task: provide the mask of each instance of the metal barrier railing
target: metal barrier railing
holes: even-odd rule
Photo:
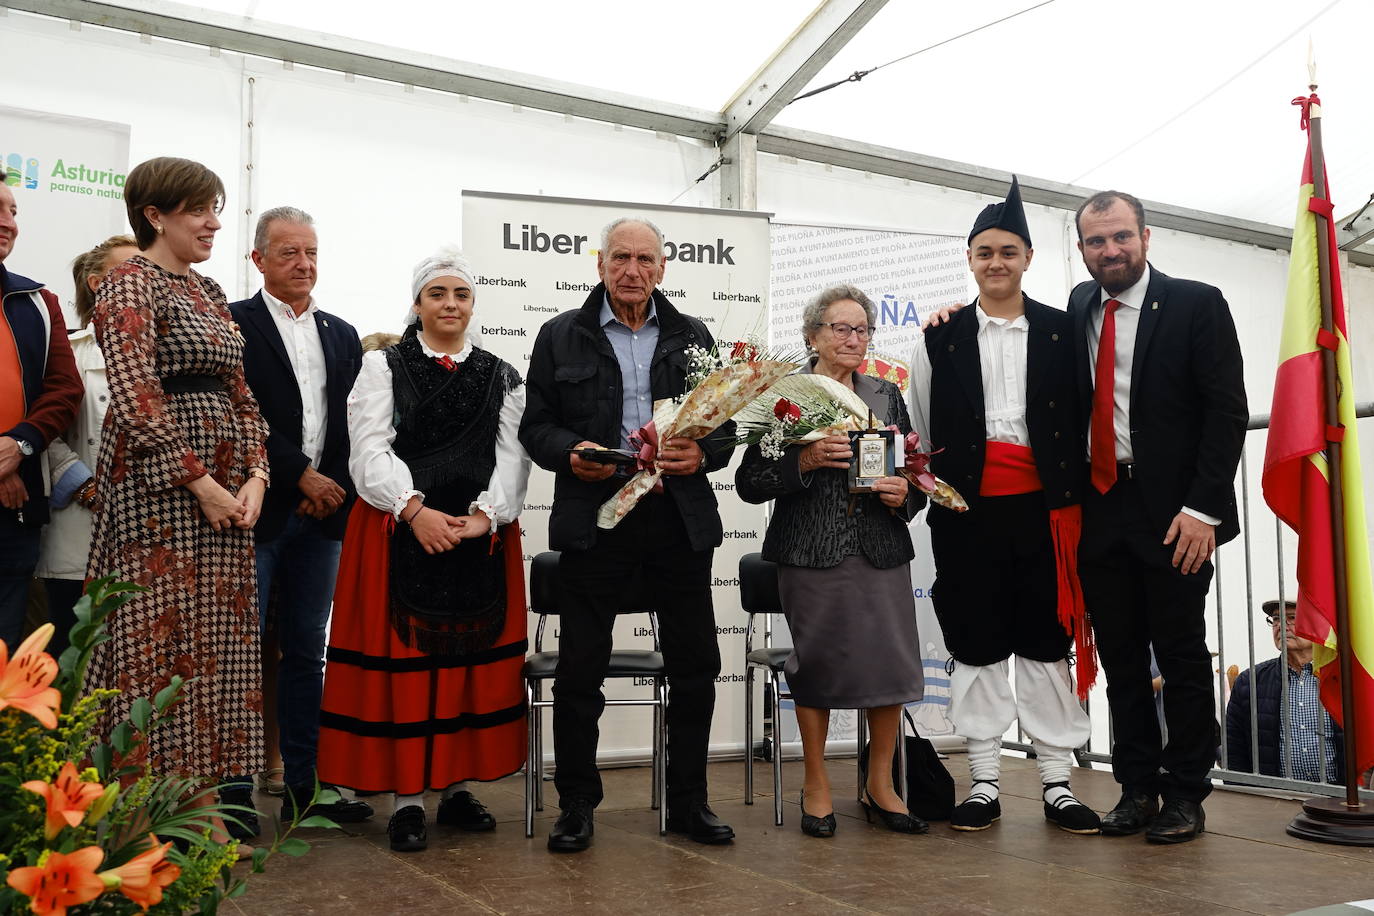
[[[1259,705],[1255,689],[1256,651],[1255,622],[1260,605],[1255,602],[1256,569],[1252,536],[1264,522],[1252,524],[1251,476],[1249,469],[1249,444],[1248,440],[1240,462],[1241,537],[1218,549],[1213,558],[1215,568],[1211,595],[1215,610],[1215,631],[1217,667],[1216,716],[1220,733],[1218,766],[1209,773],[1211,778],[1223,780],[1226,785],[1290,791],[1309,795],[1344,796],[1344,772],[1336,772],[1333,779],[1315,781],[1293,777],[1293,741],[1281,740],[1280,776],[1260,774]],[[1246,657],[1251,689],[1249,720],[1251,770],[1232,770],[1225,728],[1227,702],[1233,680],[1228,675],[1226,644],[1226,596],[1223,563],[1233,556],[1240,547],[1244,566],[1244,591],[1246,631]],[[1274,520],[1277,597],[1283,610],[1286,597],[1284,559],[1284,538],[1292,536],[1260,500],[1260,515]],[[1290,721],[1289,682],[1287,676],[1280,678],[1280,730],[1285,739],[1289,733]],[[1319,714],[1319,772],[1331,776],[1330,762],[1326,755],[1329,716]],[[1096,751],[1092,737],[1076,754],[1080,765],[1111,762],[1110,754]],[[1287,615],[1282,613],[1277,652],[1286,674]],[[1251,416],[1247,431],[1267,430],[1270,420],[1268,413]],[[1357,419],[1374,418],[1374,401],[1357,404]],[[1004,743],[1007,748],[1033,752],[1019,732],[1018,741]],[[1097,711],[1089,700],[1084,705],[1091,718]],[[1374,792],[1361,788],[1361,796],[1374,801]],[[1110,720],[1107,721],[1108,750],[1112,742]],[[1374,727],[1374,723],[1364,723],[1365,727]]]

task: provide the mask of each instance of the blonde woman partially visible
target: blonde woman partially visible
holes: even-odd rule
[[[379,331],[367,335],[361,339],[360,344],[364,353],[386,349],[399,343],[402,339],[400,334]]]
[[[71,266],[76,291],[73,303],[77,321],[68,337],[85,392],[79,412],[65,434],[49,443],[52,520],[41,532],[40,557],[34,575],[44,583],[50,618],[56,629],[48,650],[58,657],[65,650],[75,618],[73,608],[82,593],[91,539],[92,514],[96,493],[94,477],[99,449],[101,428],[109,402],[104,360],[90,324],[97,286],[112,268],[140,251],[132,235],[115,235],[76,257]]]

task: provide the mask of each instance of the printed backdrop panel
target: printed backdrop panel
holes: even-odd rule
[[[802,342],[803,312],[808,302],[823,289],[841,283],[855,285],[873,301],[878,319],[863,371],[893,381],[906,393],[911,356],[920,341],[920,324],[932,310],[951,303],[968,301],[971,286],[964,239],[947,235],[776,222],[772,226],[773,269],[770,298],[769,343],[775,346],[795,346]],[[945,668],[948,656],[928,595],[935,571],[923,512],[910,526],[916,553],[910,570],[925,671],[925,699],[910,708],[922,734],[938,736],[953,733],[948,717],[949,680]],[[856,724],[852,711],[836,710],[832,716],[831,740],[854,740]],[[799,741],[794,717],[785,704],[780,733],[785,742]],[[788,635],[784,624],[775,635],[775,644],[787,644]]]
[[[463,247],[477,271],[477,306],[473,326],[485,346],[525,374],[537,329],[553,315],[580,307],[599,281],[596,260],[602,228],[619,216],[643,214],[664,231],[667,264],[661,289],[678,308],[703,320],[718,341],[763,335],[769,291],[769,231],[767,214],[469,191],[463,192]],[[738,597],[739,556],[759,549],[764,523],[763,510],[735,499],[732,468],[712,475],[726,534],[722,547],[716,551],[713,595],[723,668],[719,679],[712,742],[717,751],[743,748],[743,670],[744,620]],[[651,748],[649,710],[611,709],[602,717],[600,749],[603,760],[646,759]],[[527,559],[547,548],[547,524],[552,495],[553,475],[535,468],[522,518]],[[624,648],[649,647],[651,640],[646,617],[631,614],[617,624],[615,645]],[[607,697],[649,697],[648,685],[608,682]],[[544,647],[556,647],[558,620],[550,620]]]
[[[75,256],[114,234],[128,232],[122,190],[128,168],[129,125],[0,106],[0,173],[15,198],[20,231],[12,254],[6,260],[6,269],[42,282],[62,300],[69,328],[73,322],[70,264]]]

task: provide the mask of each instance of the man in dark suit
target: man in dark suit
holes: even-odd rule
[[[618,219],[604,229],[596,263],[601,280],[580,309],[561,314],[543,325],[534,344],[527,379],[528,400],[519,438],[535,463],[556,474],[548,543],[561,552],[560,658],[554,685],[555,782],[562,811],[548,838],[550,851],[576,852],[589,847],[593,831],[593,811],[603,796],[596,755],[614,618],[651,590],[656,597],[669,688],[667,777],[668,828],[704,843],[729,843],[734,833],[707,806],[706,759],[720,658],[711,599],[711,558],[724,533],[707,473],[728,465],[735,426],[728,422],[701,442],[676,437],[663,442],[656,459],[664,474],[662,491],[647,494],[614,529],[597,529],[597,509],[629,479],[614,466],[584,459],[576,449],[629,446],[628,438],[651,421],[654,401],[683,394],[690,347],[713,348],[713,339],[703,322],[680,312],[657,288],[665,272],[663,233],[645,219]]]
[[[244,372],[270,428],[267,445],[275,482],[267,493],[256,529],[258,592],[265,630],[271,606],[281,655],[277,670],[277,708],[263,713],[277,718],[287,791],[283,809],[286,818],[309,799],[314,791],[318,719],[322,692],[325,637],[344,531],[354,492],[348,470],[347,398],[360,368],[361,350],[356,330],[345,321],[319,309],[312,295],[317,276],[317,238],[310,215],[294,207],[265,210],[257,224],[252,258],[264,279],[263,289],[254,297],[229,305],[244,339]],[[313,810],[340,822],[357,822],[372,814],[364,802],[342,798],[334,803]]]
[[[1077,211],[1078,246],[1093,280],[1076,286],[1068,305],[1081,355],[1077,379],[1089,429],[1090,485],[1085,500],[1079,571],[1107,682],[1114,733],[1113,773],[1123,790],[1119,804],[1101,821],[1103,834],[1126,835],[1145,829],[1150,842],[1175,843],[1194,839],[1204,828],[1201,803],[1212,788],[1207,777],[1215,752],[1211,659],[1206,643],[1204,605],[1213,571],[1212,552],[1239,532],[1233,484],[1248,421],[1240,347],[1229,307],[1219,289],[1197,282],[1171,278],[1152,268],[1146,259],[1150,235],[1139,200],[1127,194],[1110,190],[1090,197]],[[1168,744],[1163,746],[1151,686],[1150,651],[1152,644],[1163,679]]]

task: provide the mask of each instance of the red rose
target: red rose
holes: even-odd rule
[[[776,403],[774,407],[774,414],[777,419],[785,423],[795,423],[801,419],[801,410],[798,405],[785,398],[780,398]]]

